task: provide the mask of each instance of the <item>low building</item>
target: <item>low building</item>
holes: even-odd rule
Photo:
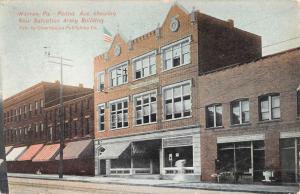
[[[211,175],[219,173],[224,181],[230,181],[230,176],[225,175],[234,172],[238,173],[238,182],[256,182],[264,179],[263,173],[266,169],[274,171],[274,178],[276,181],[289,182],[300,182],[300,148],[300,122],[299,117],[300,109],[300,94],[299,90],[300,82],[300,47],[290,50],[263,57],[255,61],[249,63],[237,64],[230,67],[218,70],[198,77],[199,89],[198,87],[201,133],[201,145],[202,179],[206,181],[214,179]]]
[[[8,167],[8,172],[31,173],[39,172],[42,173],[49,173],[53,174],[58,172],[58,161],[60,125],[60,114],[59,96],[60,86],[59,82],[52,83],[46,82],[41,82],[9,98],[4,100],[4,116],[6,148]],[[93,90],[82,86],[70,86],[64,85],[64,113],[65,123],[64,174],[93,175],[93,138],[93,116],[94,112],[93,107]]]

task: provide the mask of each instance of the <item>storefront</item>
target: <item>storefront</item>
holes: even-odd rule
[[[290,138],[288,134],[281,134],[280,145],[280,151],[281,171],[281,177],[283,182],[287,182],[291,183],[300,182],[300,137],[296,137],[292,135],[289,135],[294,137],[291,137]]]
[[[179,160],[184,163],[183,171],[179,171],[188,175],[194,175],[198,181],[200,178],[200,138],[199,129],[192,129],[185,131],[160,132],[151,134],[104,140],[100,141],[95,139],[95,150],[96,158],[95,175],[157,175],[169,177],[179,173],[178,167],[175,167]]]
[[[217,152],[216,169],[219,175],[221,175],[221,181],[228,182],[235,182],[244,183],[259,182],[264,179],[263,176],[263,171],[265,167],[265,147],[263,137],[257,139],[260,139],[255,141],[255,135],[252,141],[248,138],[240,136],[240,139],[234,142],[234,138],[230,138],[231,142],[224,141],[224,142],[219,141],[217,148]]]

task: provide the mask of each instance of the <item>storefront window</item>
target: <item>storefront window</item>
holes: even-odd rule
[[[240,180],[247,177],[252,176],[254,181],[258,181],[262,180],[262,172],[264,168],[264,141],[249,141],[247,142],[242,142],[230,143],[218,144],[218,159],[217,168],[218,172],[233,172],[237,173],[240,178]]]
[[[280,146],[281,166],[281,171],[282,181],[285,182],[299,182],[300,177],[299,174],[300,170],[299,172],[300,163],[299,165],[300,146],[300,138],[289,138],[285,139],[281,139],[280,142]]]
[[[165,148],[164,151],[164,166],[167,167],[175,167],[175,164],[177,160],[182,160],[182,159],[186,160],[185,167],[193,167],[193,147],[191,146],[186,146],[182,147],[177,147]]]

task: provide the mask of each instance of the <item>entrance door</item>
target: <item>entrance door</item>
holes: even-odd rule
[[[155,174],[160,174],[160,167],[159,154],[159,150],[158,150],[153,154],[152,163],[152,173]]]
[[[106,175],[106,160],[99,160],[99,168],[100,166],[99,174],[102,175]]]

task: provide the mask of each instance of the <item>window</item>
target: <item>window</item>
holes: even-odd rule
[[[145,124],[149,123],[156,122],[157,108],[157,96],[156,92],[152,92],[150,93],[144,94],[136,96],[134,96],[135,117],[135,123],[136,125]]]
[[[220,104],[215,104],[217,105],[213,105],[206,107],[206,126],[207,128],[218,127],[222,126],[222,105]]]
[[[191,82],[189,81],[187,82],[181,83],[163,88],[164,106],[164,116],[165,120],[167,120],[185,117],[191,116]]]
[[[43,108],[44,106],[44,102],[42,98],[40,101],[40,107]]]
[[[29,106],[29,110],[31,113],[32,109],[32,104],[30,102]]]
[[[259,98],[260,112],[260,120],[263,121],[268,120],[279,119],[280,117],[280,99],[278,94],[274,95],[269,95],[263,96]]]
[[[103,91],[104,89],[104,85],[105,87],[104,82],[104,74],[105,76],[104,72],[100,72],[97,76],[97,91]]]
[[[156,52],[151,52],[139,57],[132,60],[135,74],[134,72],[134,79],[138,79],[152,75],[156,73]]]
[[[231,102],[231,122],[233,125],[237,124],[241,124],[248,123],[249,121],[249,100],[239,100]]]
[[[120,100],[115,102],[111,102],[110,105],[110,127],[111,129],[115,129],[119,128],[128,127],[128,99],[123,99],[125,100]]]
[[[24,115],[28,114],[27,113],[27,107],[28,106],[24,105]]]
[[[299,89],[297,92],[297,115],[300,116],[300,86]]]
[[[164,70],[172,69],[172,68],[190,63],[190,47],[191,37],[189,37],[169,45],[165,46],[160,49],[162,50],[163,66]]]
[[[85,135],[89,135],[90,127],[90,123],[89,118],[86,118],[86,124],[85,131]]]
[[[99,105],[98,106],[98,116],[99,114],[98,119],[98,126],[99,124],[98,129],[99,131],[103,131],[104,130],[105,122],[105,105],[103,104]]]
[[[38,101],[35,101],[35,108],[37,111],[38,107]]]
[[[112,87],[124,84],[125,83],[127,83],[128,73],[128,67],[127,63],[123,63],[125,64],[117,65],[119,66],[112,68],[114,69],[109,70],[110,76],[110,86]]]

